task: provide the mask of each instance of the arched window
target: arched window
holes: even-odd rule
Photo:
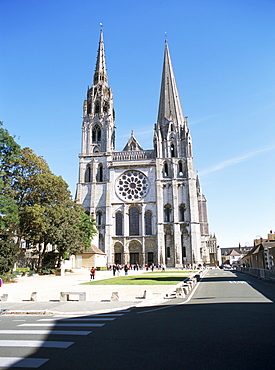
[[[96,216],[96,221],[98,225],[102,225],[102,212],[101,211],[97,211]]]
[[[164,177],[168,177],[169,175],[168,167],[168,163],[166,161],[164,164],[163,173]]]
[[[179,220],[180,222],[184,222],[185,220],[185,213],[184,215],[185,211],[185,207],[186,208],[184,204],[181,204],[179,207]]]
[[[92,132],[92,141],[95,142],[100,142],[101,140],[101,129],[99,125],[97,124],[96,123],[93,127]]]
[[[109,106],[108,102],[105,102],[104,107],[103,105],[103,109],[104,113],[107,113],[109,108]]]
[[[101,113],[100,112],[100,104],[101,103],[97,102],[95,104],[95,114]]]
[[[91,104],[90,101],[87,105],[87,114],[91,114]]]
[[[176,155],[175,151],[175,147],[174,144],[171,144],[170,150],[171,152],[171,157],[175,157]]]
[[[98,167],[97,174],[97,182],[103,182],[103,165],[100,163]]]
[[[182,233],[181,235],[181,239],[182,253],[182,258],[186,257],[186,247],[184,245],[184,238]],[[184,260],[181,261],[184,263]]]
[[[117,212],[115,215],[115,226],[116,230],[115,231],[117,236],[119,236],[123,235],[123,216],[121,212]]]
[[[139,235],[139,209],[136,207],[131,207],[129,210],[129,234],[130,236],[135,235]]]
[[[104,238],[102,234],[99,234],[99,249],[103,252],[105,252]]]
[[[183,165],[181,160],[178,164],[178,175],[179,177],[183,177]]]
[[[91,169],[89,165],[86,167],[86,168],[84,181],[87,182],[91,182]]]
[[[164,222],[171,222],[171,207],[168,203],[166,206],[165,204],[164,211]]]
[[[145,214],[145,235],[152,235],[152,213],[150,211],[146,211]]]

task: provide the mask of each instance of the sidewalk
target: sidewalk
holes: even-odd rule
[[[122,285],[79,285],[90,280],[90,274],[88,269],[77,269],[72,273],[66,273],[65,276],[53,276],[55,275],[41,276],[37,275],[29,277],[19,277],[16,282],[3,284],[0,290],[0,297],[4,294],[8,294],[8,300],[0,302],[0,309],[6,313],[37,313],[52,314],[50,313],[63,314],[67,313],[74,314],[90,314],[116,310],[120,310],[139,305],[149,306],[160,302],[164,302],[165,293],[173,288],[173,286],[161,285],[148,285],[144,286]],[[86,292],[86,301],[74,301],[60,302],[60,292]],[[112,271],[96,271],[95,280],[107,279],[113,277]],[[112,292],[118,292],[119,296],[119,301],[111,301]],[[145,289],[152,292],[151,298],[143,299]],[[30,301],[32,292],[37,292],[38,297],[37,301]],[[131,270],[128,275],[134,275],[141,274],[145,271],[135,271]],[[72,295],[69,299],[79,299]],[[123,271],[120,276],[124,275]]]

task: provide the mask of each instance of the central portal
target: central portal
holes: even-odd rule
[[[135,265],[138,264],[139,266],[139,253],[130,253],[130,263],[131,265]]]
[[[132,240],[129,244],[129,250],[130,260],[130,264],[133,265],[137,264],[139,265],[143,265],[142,254],[142,247],[140,242],[136,240]]]

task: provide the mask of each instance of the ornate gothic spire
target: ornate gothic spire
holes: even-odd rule
[[[158,117],[158,121],[157,121],[160,126],[167,125],[170,121],[174,124],[179,126],[184,125],[185,120],[183,114],[179,96],[177,88],[168,47],[167,41],[165,41],[165,45],[164,60],[162,76],[161,88],[159,106]]]
[[[102,28],[100,31],[100,37],[98,50],[97,57],[96,66],[94,76],[94,85],[98,84],[99,83],[104,83],[108,84],[108,79],[106,66],[105,55],[103,33]]]

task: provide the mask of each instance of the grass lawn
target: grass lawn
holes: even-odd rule
[[[160,271],[153,273],[147,273],[142,275],[130,276],[123,276],[117,277],[101,280],[96,280],[89,282],[80,284],[83,285],[174,285],[178,283],[186,278],[190,275],[190,271],[183,271],[174,275],[168,274],[170,272]],[[170,273],[174,274],[174,270]]]

